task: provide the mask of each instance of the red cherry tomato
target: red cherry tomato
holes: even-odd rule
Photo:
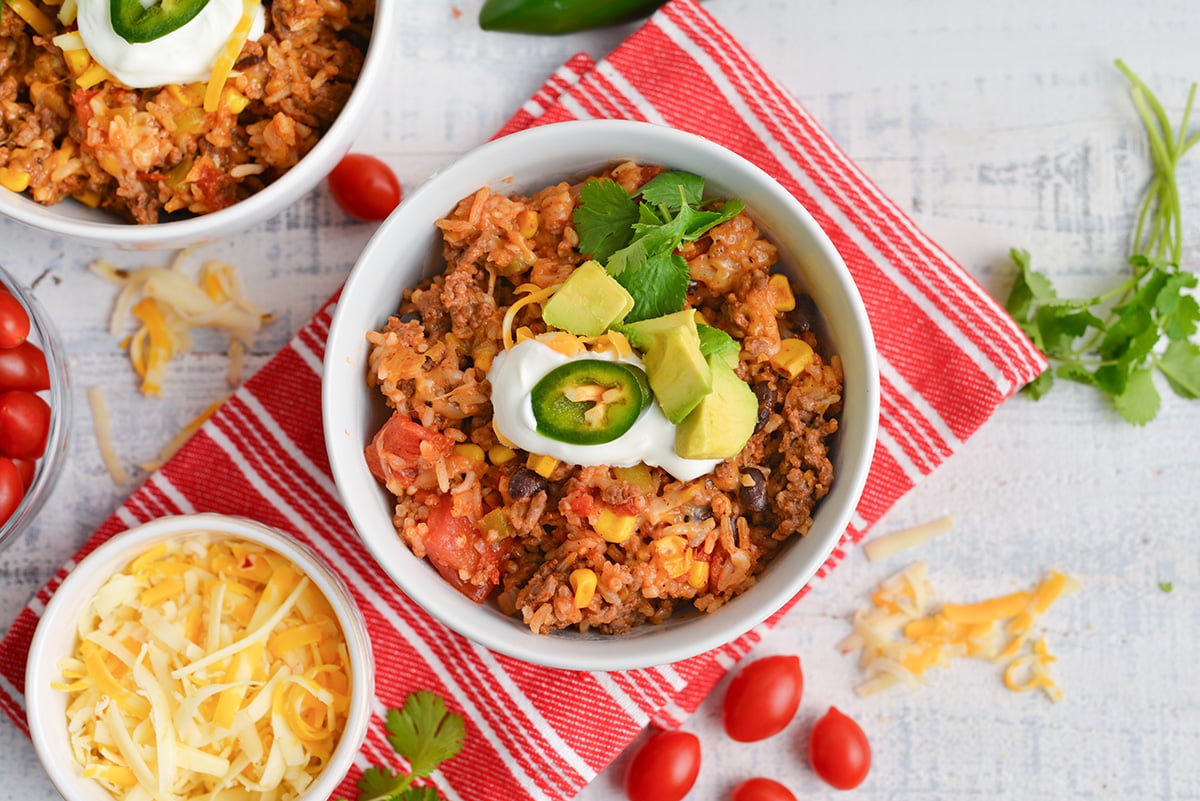
[[[27,492],[32,484],[36,474],[37,464],[37,460],[33,459],[22,459],[18,458],[11,460],[17,469],[21,479],[23,488]]]
[[[768,778],[756,777],[745,781],[734,789],[730,801],[796,801],[796,796],[785,786]]]
[[[799,658],[791,655],[779,655],[761,658],[750,663],[731,681],[725,695],[723,705],[723,719],[726,732],[732,739],[742,742],[757,741],[771,736],[783,730],[796,714],[803,690],[803,677]]]
[[[9,458],[0,457],[0,526],[9,520],[24,496],[25,492],[18,469]]]
[[[631,760],[625,779],[625,791],[629,801],[680,801],[692,788],[699,772],[701,760],[700,740],[693,734],[679,731],[663,731],[653,736],[642,745]]]
[[[328,176],[328,184],[333,198],[346,213],[363,220],[372,221],[385,219],[399,203],[401,198],[401,186],[395,174],[387,164],[375,157],[358,153],[351,153],[344,157]]]
[[[810,736],[808,750],[811,767],[822,779],[835,788],[846,790],[855,788],[867,777],[871,762],[871,751],[867,737],[859,725],[834,707],[830,707],[829,711],[816,723]]]
[[[12,348],[24,342],[29,333],[31,324],[28,314],[19,301],[7,291],[2,291],[0,295],[0,348]]]
[[[0,350],[0,390],[19,389],[34,391],[48,390],[50,386],[48,367],[44,352],[31,342],[25,341],[14,347]]]
[[[50,425],[50,407],[40,396],[24,390],[11,390],[0,394],[0,453],[11,458],[35,459],[44,453]]]

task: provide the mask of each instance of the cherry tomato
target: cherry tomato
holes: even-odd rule
[[[796,801],[796,796],[785,786],[768,778],[756,777],[745,781],[734,789],[730,801]]]
[[[19,389],[34,391],[48,390],[50,385],[48,368],[44,352],[31,342],[25,341],[14,347],[0,350],[0,390]]]
[[[387,164],[375,157],[358,153],[352,153],[345,156],[328,177],[328,184],[333,198],[345,212],[357,218],[368,221],[383,220],[399,204],[401,197],[401,186],[395,174]]]
[[[9,458],[0,457],[0,525],[7,522],[21,502],[25,492],[18,469]]]
[[[6,291],[0,291],[0,348],[12,348],[24,342],[29,333],[31,324],[28,314],[22,305],[13,295]]]
[[[22,459],[18,458],[11,460],[17,469],[21,479],[23,488],[27,492],[32,484],[36,474],[37,464],[37,460],[33,459]]]
[[[867,777],[871,762],[871,749],[866,735],[856,722],[831,706],[829,710],[815,725],[811,733],[808,747],[810,764],[819,777],[835,788],[846,790],[855,788]]]
[[[50,422],[50,407],[40,396],[24,390],[11,390],[0,394],[0,453],[11,458],[33,459],[41,456],[44,451],[48,435]]]
[[[726,732],[732,739],[742,742],[757,741],[771,736],[783,730],[794,717],[799,705],[803,688],[803,677],[799,658],[792,655],[778,655],[758,659],[745,666],[729,685],[723,701],[723,721]]]
[[[699,739],[692,733],[678,731],[662,731],[649,739],[638,749],[630,763],[625,778],[625,791],[629,801],[680,801],[691,789],[698,775],[701,761],[701,751]]]

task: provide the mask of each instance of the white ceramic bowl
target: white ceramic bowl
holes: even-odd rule
[[[615,121],[587,121],[550,125],[507,136],[469,153],[410,194],[371,239],[347,281],[337,305],[325,353],[323,384],[323,426],[335,481],[352,522],[380,564],[407,595],[448,626],[487,647],[530,662],[571,669],[628,669],[678,660],[724,644],[761,622],[797,593],[828,556],[843,533],[861,494],[874,446],[878,415],[878,382],[874,342],[862,301],[840,256],[808,212],[771,177],[746,160],[705,139],[651,124]],[[367,469],[362,450],[389,414],[380,396],[365,383],[368,348],[364,333],[382,326],[399,305],[403,291],[442,269],[440,240],[433,222],[448,213],[459,200],[487,184],[504,193],[529,193],[558,181],[583,178],[623,158],[690,171],[706,178],[706,193],[742,199],[757,221],[779,246],[792,277],[811,294],[827,325],[830,350],[841,355],[845,372],[845,404],[834,456],[835,478],[830,494],[820,503],[810,534],[793,543],[764,570],[756,585],[711,615],[674,616],[663,625],[643,626],[621,636],[562,632],[549,636],[535,635],[518,618],[505,617],[493,604],[477,605],[444,581],[430,564],[414,556],[392,527],[393,500]]]
[[[0,187],[0,215],[66,238],[102,246],[142,250],[182,248],[206,243],[251,227],[282,212],[315,187],[347,153],[367,116],[374,110],[379,91],[388,77],[388,73],[396,0],[376,0],[376,12],[362,70],[353,90],[337,118],[309,153],[277,180],[258,192],[225,209],[187,219],[148,225],[139,225],[123,221],[110,213],[90,208],[71,199],[49,206],[39,204],[25,195]]]
[[[67,730],[67,694],[51,687],[62,678],[58,671],[59,660],[72,654],[76,643],[76,618],[101,585],[111,576],[154,545],[202,531],[239,538],[261,544],[287,558],[307,576],[329,600],[344,635],[351,663],[351,705],[341,739],[324,769],[305,793],[293,801],[327,801],[349,770],[361,746],[368,727],[374,677],[373,658],[364,621],[343,583],[311,551],[289,536],[247,519],[214,514],[198,514],[164,517],[117,534],[89,554],[73,568],[47,604],[34,635],[27,660],[25,690],[30,735],[38,755],[53,784],[66,801],[112,801],[112,796],[97,782],[84,778],[73,757]]]

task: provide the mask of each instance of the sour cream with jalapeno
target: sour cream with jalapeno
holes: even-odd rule
[[[488,375],[492,388],[493,420],[496,431],[523,450],[554,457],[566,463],[585,466],[606,465],[617,467],[631,467],[641,462],[662,468],[681,481],[693,480],[712,471],[721,460],[685,459],[674,452],[676,428],[666,417],[656,402],[647,403],[636,421],[624,434],[610,441],[597,444],[577,444],[549,438],[539,433],[531,398],[534,386],[550,372],[577,359],[597,359],[622,362],[644,368],[637,356],[619,359],[612,353],[589,353],[569,357],[534,339],[528,339],[496,356]]]
[[[243,0],[209,0],[195,17],[182,26],[151,41],[130,43],[114,30],[109,0],[79,0],[77,21],[80,35],[92,58],[124,85],[134,88],[142,88],[207,81],[211,77],[214,65],[243,14]],[[261,3],[255,1],[249,39],[256,41],[265,31],[265,14]]]

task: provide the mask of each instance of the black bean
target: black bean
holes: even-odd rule
[[[400,316],[400,321],[404,323],[415,322],[419,323],[423,322],[421,313],[415,311],[410,311]]]
[[[807,294],[796,295],[795,302],[795,308],[786,315],[795,333],[807,332],[815,328],[819,321],[819,313],[815,303],[811,296]]]
[[[761,511],[767,507],[767,482],[764,473],[756,467],[750,467],[745,470],[744,475],[753,482],[749,485],[741,484],[739,492],[739,498],[743,507],[748,510],[756,512]]]
[[[768,382],[757,382],[751,387],[759,401],[758,414],[754,433],[758,433],[767,423],[776,403],[777,393]]]
[[[546,490],[548,485],[546,479],[537,473],[525,467],[520,467],[513,472],[509,479],[508,490],[510,497],[517,499],[531,497]]]
[[[696,507],[692,507],[688,512],[689,521],[695,522],[705,520],[713,517],[711,508],[707,506],[698,506]]]

